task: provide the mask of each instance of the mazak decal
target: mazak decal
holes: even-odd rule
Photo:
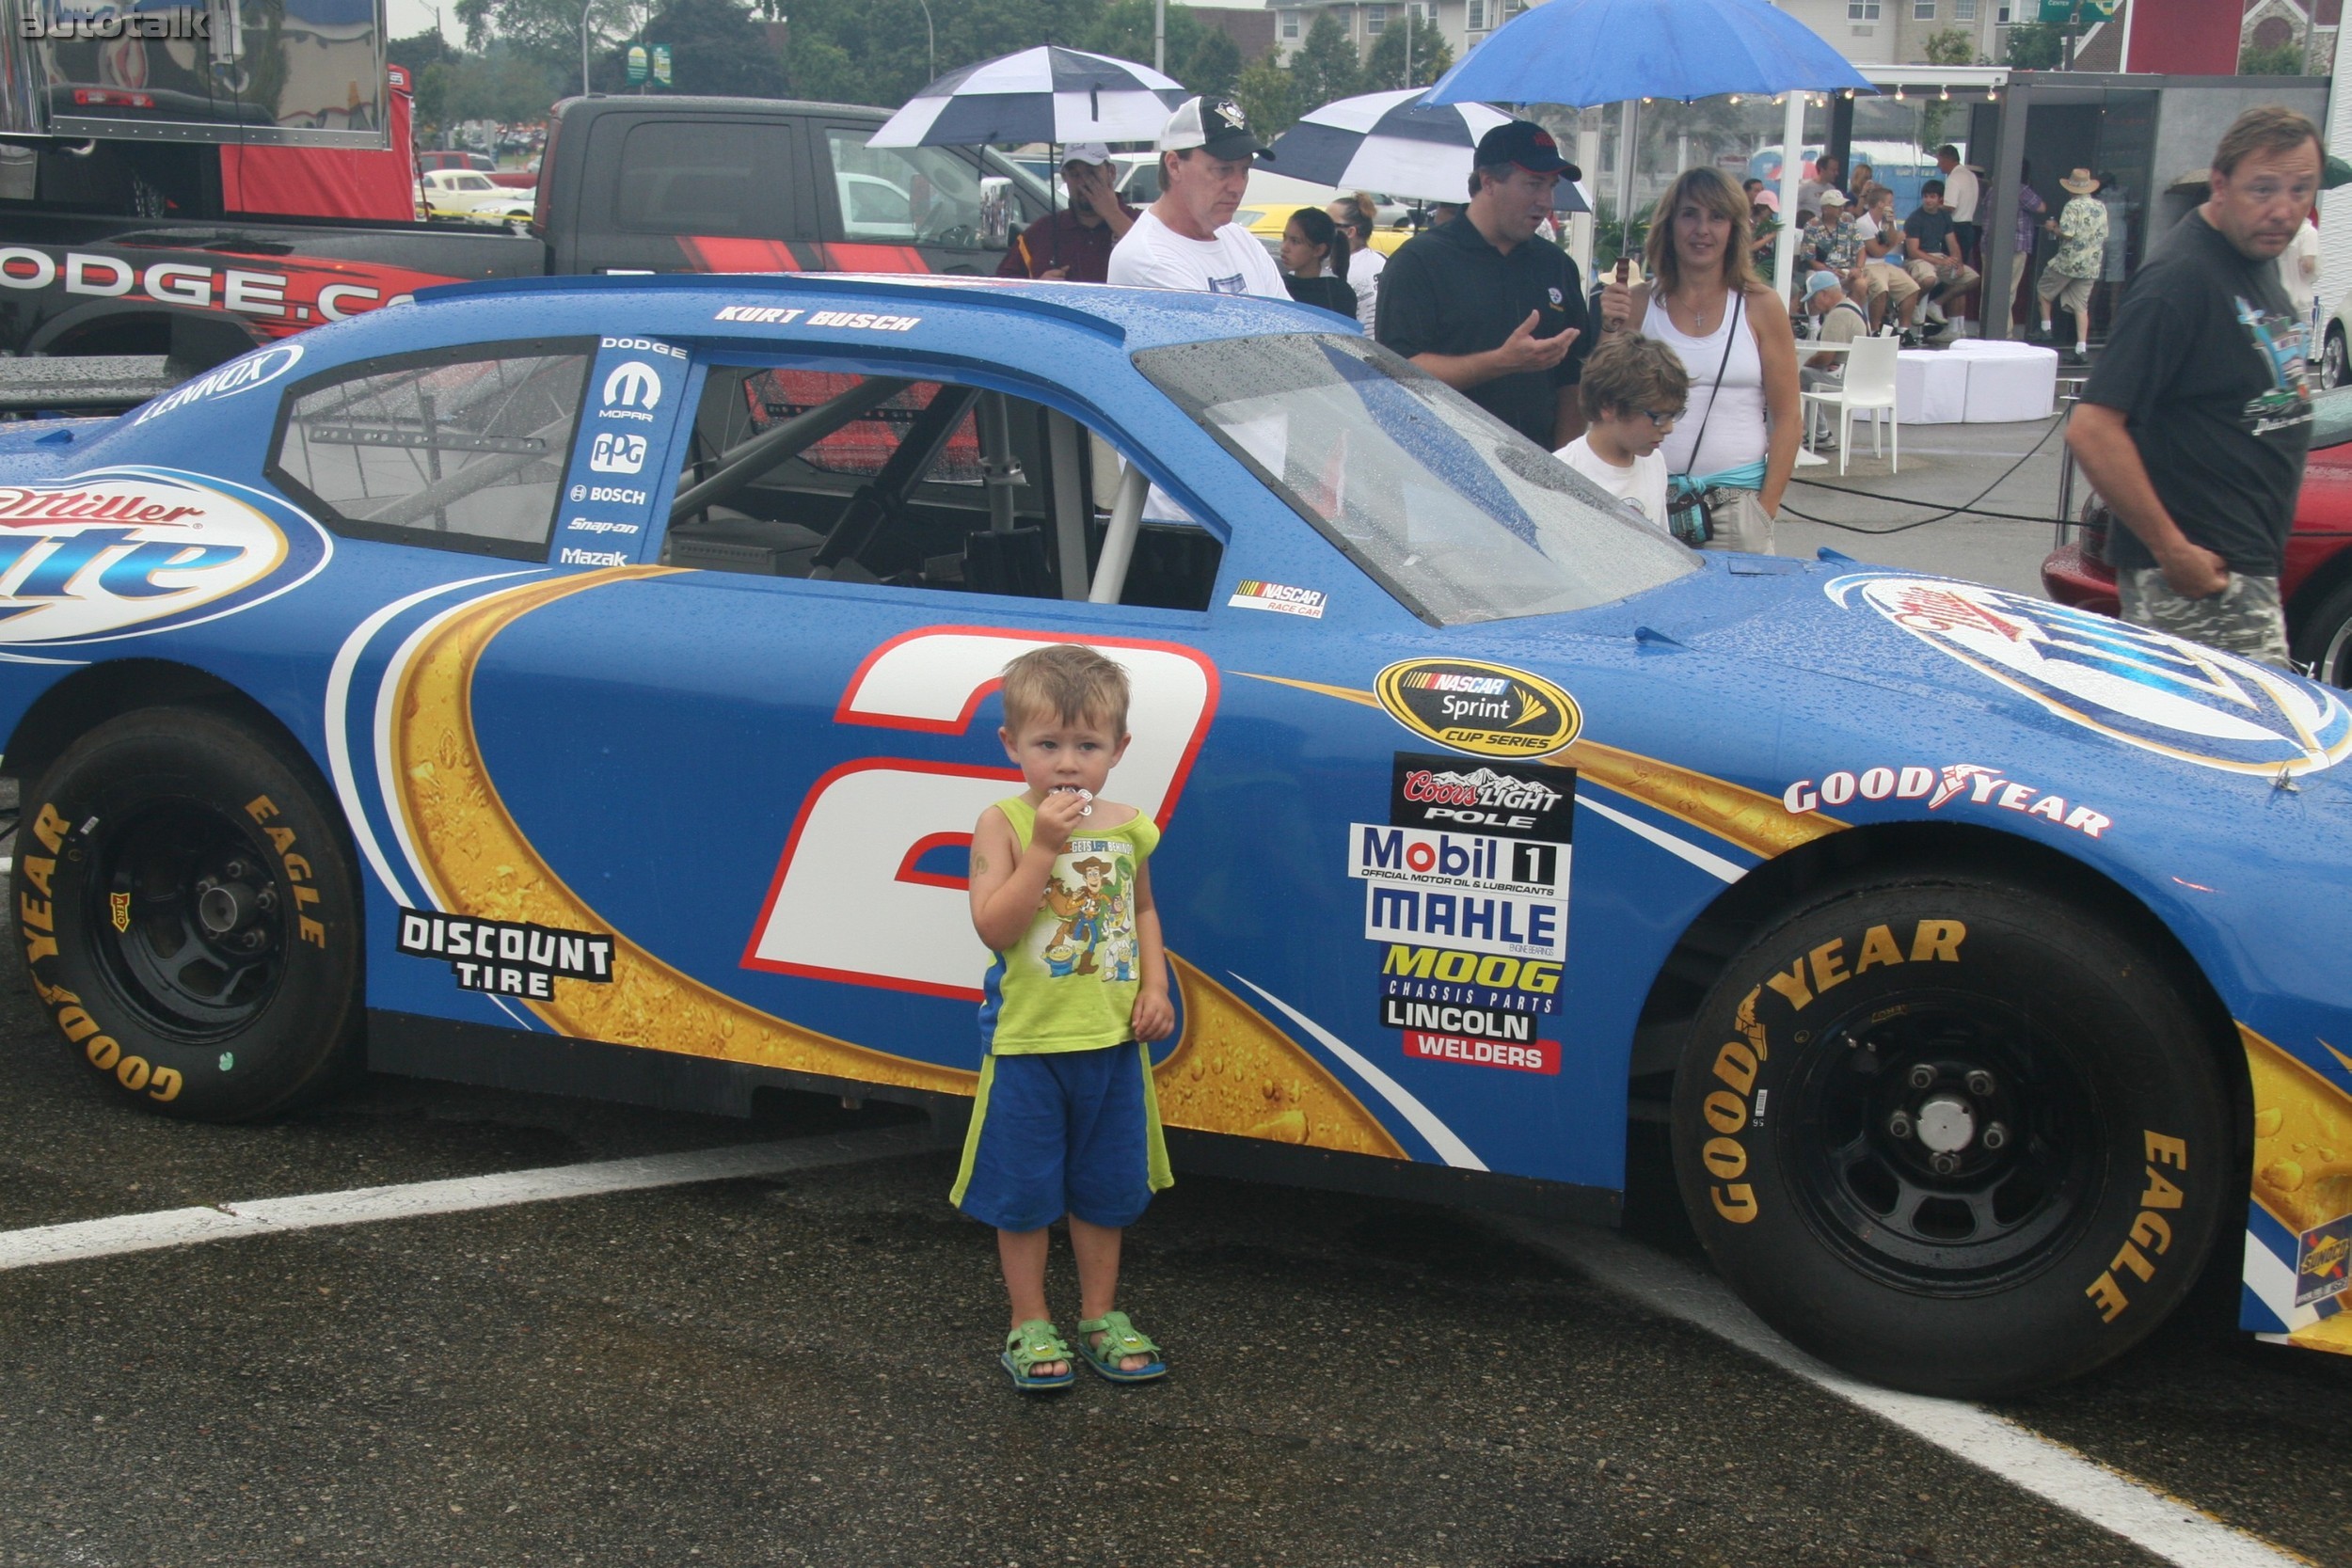
[[[173,470],[118,467],[91,472],[51,483],[0,487],[0,645],[55,645],[151,633],[246,609],[309,579],[332,553],[330,538],[313,521],[256,492]]]
[[[1581,729],[1581,714],[1571,697],[1549,682],[1509,667],[1476,660],[1422,658],[1391,664],[1377,674],[1373,690],[1383,707],[1404,727],[1439,745],[1476,754],[1518,758],[1544,757],[1567,746]]]
[[[397,950],[405,955],[446,961],[459,989],[540,1000],[552,999],[554,981],[560,978],[609,985],[612,981],[613,939],[608,934],[402,909],[398,912]]]
[[[305,351],[299,343],[285,343],[260,349],[231,360],[143,405],[132,419],[135,426],[193,402],[230,397],[279,379],[299,363]]]
[[[1453,755],[1397,752],[1392,755],[1390,821],[1397,827],[1454,828],[1478,832],[1566,843],[1571,837],[1575,773],[1571,769],[1489,764],[1466,765]]]
[[[2128,744],[2205,768],[2275,777],[2323,769],[2352,754],[2352,713],[2339,693],[2233,655],[2101,615],[1987,587],[1945,579],[1865,572],[1836,578],[1823,591],[1841,607],[1867,606],[1918,640],[2066,720]]]
[[[2106,814],[2069,800],[2066,796],[2008,778],[2002,769],[1964,764],[1937,767],[1913,764],[1838,770],[1793,782],[1783,791],[1783,806],[1790,815],[1811,815],[1826,807],[1842,807],[1854,800],[1922,800],[1931,812],[1955,802],[2010,810],[2098,839],[2114,824]]]

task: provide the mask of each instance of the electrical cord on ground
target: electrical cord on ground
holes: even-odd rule
[[[1796,510],[1784,499],[1781,514],[1844,531],[1875,536],[1899,533],[1959,515],[2053,524],[2062,519],[1979,510],[1977,504],[2005,483],[2036,455],[2068,422],[2069,415],[2056,420],[2041,439],[1969,501],[1932,513],[1928,516],[1890,527],[1875,528],[1830,519]],[[1851,487],[1792,477],[1790,483],[1843,494],[1861,496],[1900,506],[1926,506],[1933,503],[1906,501]]]

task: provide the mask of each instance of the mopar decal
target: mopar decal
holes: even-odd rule
[[[305,580],[324,564],[331,547],[325,532],[300,514],[287,512],[282,524],[259,508],[271,502],[255,491],[233,495],[196,477],[168,470],[122,468],[98,471],[42,485],[0,486],[0,645],[58,644],[155,632],[250,607]]]
[[[2217,769],[2277,776],[2325,769],[2352,753],[2352,713],[2339,693],[2233,656],[2105,616],[2003,591],[1946,579],[1867,572],[1845,575],[1824,585],[1826,594],[1841,607],[1866,605],[1918,640],[2073,722],[2148,751]]]
[[[1581,715],[1572,698],[1549,682],[1509,667],[1466,659],[1412,659],[1390,665],[1375,677],[1375,692],[1382,706],[1406,728],[1445,747],[1484,755],[1517,758],[1544,757],[1565,747],[1581,730]]]

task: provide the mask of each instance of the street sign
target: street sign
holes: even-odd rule
[[[651,67],[653,79],[656,84],[667,87],[672,84],[673,79],[671,49],[665,44],[656,43],[651,48]]]
[[[2119,8],[2120,0],[2040,0],[2039,21],[2043,24],[2062,27],[2068,25],[2079,3],[2081,24],[2086,26],[2113,19]]]
[[[642,44],[631,44],[627,53],[627,82],[631,85],[642,84],[646,79],[648,68],[647,51]]]

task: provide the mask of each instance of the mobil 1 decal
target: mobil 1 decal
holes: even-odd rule
[[[634,563],[643,556],[655,523],[653,508],[660,490],[665,458],[684,397],[690,359],[684,348],[646,338],[604,337],[585,388],[583,411],[558,515],[553,563],[569,567],[604,567]]]
[[[1387,822],[1349,825],[1349,873],[1364,884],[1364,935],[1381,952],[1378,1026],[1400,1031],[1404,1055],[1418,1058],[1552,1075],[1560,1071],[1559,1043],[1539,1037],[1542,1025],[1560,1011],[1559,989],[1567,939],[1574,773],[1567,768],[1470,761],[1457,755],[1395,754]]]

